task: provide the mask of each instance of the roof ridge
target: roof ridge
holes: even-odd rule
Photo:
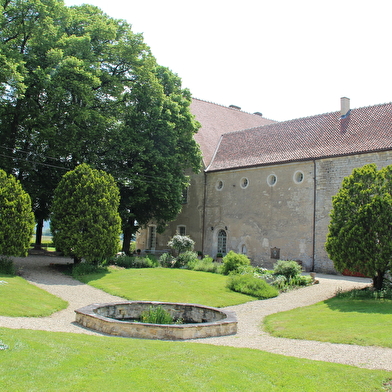
[[[382,103],[377,104],[364,106],[356,108],[351,109],[351,111],[354,110],[365,109],[375,107],[379,107],[383,106],[390,105],[392,104],[392,101],[388,102]]]
[[[267,120],[274,121],[278,122],[278,121],[264,117],[263,115],[261,116],[258,114],[248,112],[241,109],[238,109],[230,108],[230,106],[226,106],[222,104],[219,104],[215,102],[209,101],[194,97],[191,98],[195,100],[196,100],[210,104],[214,105],[230,110],[235,110],[235,111],[254,116],[258,116],[262,118]]]
[[[281,121],[277,121],[277,123],[282,123],[300,120],[305,119],[309,119],[321,116],[330,115],[336,113],[340,113],[340,109],[335,111],[327,112],[314,115],[310,115],[308,116],[295,118],[288,120]],[[378,107],[392,104],[392,100],[391,102],[387,102],[379,104],[369,105],[350,109],[351,112],[355,110],[365,109],[374,107]],[[268,124],[263,126],[264,127],[272,124]]]
[[[337,111],[264,125],[225,133],[220,141],[219,148],[208,168],[209,171],[230,169],[255,165],[273,164],[278,162],[324,158],[332,156],[341,156],[380,151],[392,151],[392,102],[381,104],[371,105],[351,110],[350,115],[346,117],[353,121],[341,121],[341,111]]]
[[[338,111],[327,112],[315,115],[306,116],[304,117],[300,117],[288,120],[280,121],[276,121],[275,123],[271,124],[261,125],[250,128],[246,128],[239,130],[234,131],[225,133],[225,135],[234,134],[232,133],[250,131],[256,129],[266,128],[276,126],[276,124],[282,124],[289,123],[301,120],[308,120],[314,118],[330,115],[337,114],[340,116],[340,110],[336,110]],[[378,107],[390,105],[392,104],[392,100],[391,102],[387,102],[379,104],[365,106],[356,108],[350,109],[350,112],[357,111],[363,109],[375,108]]]

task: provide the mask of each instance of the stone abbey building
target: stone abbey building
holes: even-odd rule
[[[277,259],[291,259],[301,261],[306,271],[335,272],[324,248],[333,196],[340,188],[343,178],[351,173],[353,169],[368,163],[376,163],[379,168],[392,163],[392,103],[352,109],[348,98],[341,98],[340,111],[282,122],[276,122],[262,117],[261,113],[249,114],[234,106],[226,107],[196,99],[192,100],[191,111],[202,126],[195,136],[203,154],[204,172],[191,176],[191,183],[185,195],[183,207],[176,220],[170,223],[163,234],[157,234],[153,223],[139,233],[137,239],[137,248],[153,251],[167,249],[167,242],[176,232],[188,235],[196,242],[195,249],[215,258],[218,253],[225,254],[231,250],[246,254],[254,265],[270,266]]]

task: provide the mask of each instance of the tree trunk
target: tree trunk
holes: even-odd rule
[[[41,250],[42,248],[42,236],[44,221],[43,219],[39,219],[36,226],[36,233],[34,249],[37,250]]]
[[[81,263],[81,258],[78,257],[74,255],[73,257],[74,263],[74,264],[78,264]]]
[[[129,255],[130,253],[130,245],[132,237],[132,230],[128,225],[127,227],[123,229],[123,241],[122,250],[125,254]]]
[[[373,285],[374,289],[378,291],[382,289],[383,282],[384,278],[384,274],[382,271],[378,271],[376,276],[373,277]]]

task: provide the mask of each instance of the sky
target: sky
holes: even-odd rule
[[[96,5],[113,18],[124,19],[132,25],[133,32],[142,33],[145,41],[160,65],[166,66],[181,77],[183,86],[190,89],[193,97],[226,106],[235,105],[250,113],[261,112],[265,118],[282,121],[340,110],[340,97],[350,97],[351,108],[373,105],[392,101],[392,52],[391,48],[392,28],[392,0],[330,0],[326,1],[308,0],[240,0],[236,1],[210,0],[189,1],[185,0],[64,0],[66,6],[85,4]]]

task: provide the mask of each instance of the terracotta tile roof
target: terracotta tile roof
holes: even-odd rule
[[[340,111],[310,117],[297,119],[231,133],[222,135],[217,151],[206,171],[213,171],[244,167],[272,164],[354,154],[392,149],[392,103],[385,104],[350,110],[348,117],[341,119]]]
[[[201,128],[195,136],[195,140],[199,143],[203,156],[205,166],[208,166],[212,158],[221,136],[225,133],[274,123],[274,120],[269,120],[259,115],[249,113],[236,109],[231,108],[193,98],[190,108],[196,119],[202,125]]]

